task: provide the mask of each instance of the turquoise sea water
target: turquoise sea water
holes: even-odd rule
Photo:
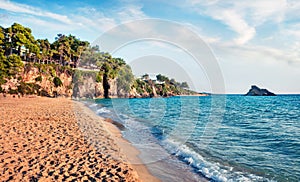
[[[168,166],[172,166],[179,171],[191,171],[195,176],[204,177],[210,181],[300,181],[300,95],[283,95],[272,97],[254,97],[235,95],[219,95],[203,97],[184,97],[133,99],[99,99],[92,103],[87,103],[98,115],[111,118],[127,127],[122,133],[125,138],[142,151],[141,155],[145,163],[161,165],[165,162]],[[162,170],[153,169],[152,172],[166,181],[171,181],[172,174],[160,174],[158,173],[169,173]],[[185,180],[183,173],[182,177],[180,181]]]

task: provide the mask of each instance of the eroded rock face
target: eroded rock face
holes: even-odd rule
[[[276,96],[275,94],[271,92],[266,89],[261,89],[258,87],[254,85],[252,85],[251,88],[246,95],[247,96]]]
[[[24,82],[29,83],[33,83],[37,82],[35,80],[36,76],[37,78],[40,74],[39,69],[34,67],[30,68],[29,70],[25,70],[22,76]]]
[[[85,75],[84,77],[83,75],[82,81],[78,82],[73,81],[73,97],[80,98],[90,98],[90,99],[99,97],[103,97],[103,89],[102,84],[98,83],[95,81],[95,77],[92,75]]]
[[[71,97],[72,93],[72,76],[70,72],[66,71],[60,71],[58,70],[54,71],[55,76],[50,73],[46,66],[44,71],[39,70],[39,68],[32,66],[27,66],[22,72],[9,79],[8,79],[6,83],[1,85],[2,89],[7,93],[13,93],[34,94],[44,96],[50,96],[59,95],[67,97]],[[62,84],[62,85],[56,88],[53,82],[55,77],[59,78]]]
[[[87,98],[91,99],[98,98],[125,98],[168,97],[180,94],[178,90],[171,89],[172,85],[161,85],[153,83],[152,80],[147,80],[146,84],[140,88],[135,88],[132,84],[134,83],[126,83],[120,82],[117,77],[113,79],[105,78],[105,74],[102,79],[103,80],[97,78],[98,71],[63,68],[56,65],[43,65],[29,64],[24,67],[21,73],[7,80],[5,84],[0,85],[2,90],[6,93],[13,94],[21,93],[23,95],[37,95],[51,97],[55,97],[60,96],[78,98]],[[59,80],[59,86],[55,80]]]
[[[86,71],[78,70],[74,73],[72,82],[73,86],[73,95],[71,95],[75,98],[87,98],[91,99],[96,98],[113,98],[118,97],[117,90],[118,92],[117,86],[116,79],[108,79],[103,77],[101,81],[97,83],[96,79],[97,71]]]
[[[121,94],[120,96],[118,95],[122,93],[118,93],[117,80],[118,79],[110,79],[109,78],[108,83],[110,87],[110,88],[108,92],[108,97],[112,98],[121,97]]]

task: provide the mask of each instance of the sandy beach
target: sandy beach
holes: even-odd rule
[[[59,98],[55,99],[38,97],[28,98],[24,98],[0,97],[0,181],[108,181],[160,181],[152,176],[144,165],[141,165],[138,156],[138,151],[122,138],[118,129],[112,124],[99,117],[81,103],[67,99]]]

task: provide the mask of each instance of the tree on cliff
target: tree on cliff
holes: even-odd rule
[[[14,24],[7,28],[0,27],[0,50],[4,50],[4,55],[8,57],[9,55],[16,54],[23,57],[25,61],[32,61],[36,62],[41,60],[45,63],[53,62],[54,59],[58,63],[62,65],[69,65],[77,68],[78,63],[83,52],[90,44],[86,41],[82,41],[71,34],[67,36],[59,33],[52,44],[46,39],[42,39],[36,40],[32,34],[31,29],[15,22]]]
[[[9,56],[7,60],[7,67],[9,71],[9,75],[13,76],[14,75],[18,74],[21,70],[23,66],[23,63],[21,59],[18,55],[13,54]]]
[[[75,66],[76,67],[78,66],[79,62],[79,61],[84,50],[88,47],[89,47],[89,42],[85,41],[80,41],[80,39],[79,39],[74,36],[69,36],[69,40],[72,42],[71,45],[71,59]]]
[[[142,79],[145,80],[149,80],[150,79],[149,74],[144,74],[143,76],[142,74]]]
[[[103,58],[102,59],[102,54],[99,49],[99,46],[95,46],[91,47],[92,46],[88,46],[83,52],[81,57],[80,59],[79,66],[88,68],[92,68],[93,69],[97,67],[98,68],[100,68],[102,64]]]
[[[51,47],[54,51],[53,50],[53,55],[54,57],[59,59],[61,64],[64,65],[69,65],[73,64],[74,67],[77,67],[80,57],[85,48],[88,47],[89,43],[86,41],[79,41],[81,40],[72,35],[68,35],[68,36],[62,34],[58,34],[55,40],[51,46]]]
[[[0,64],[0,68],[3,75],[8,76],[14,76],[20,72],[22,67],[23,67],[23,63],[21,59],[18,55],[14,54],[13,54],[6,58],[4,56],[0,56],[2,57],[1,60],[2,60]]]
[[[5,78],[7,75],[7,73],[5,69],[5,63],[4,63],[6,60],[6,58],[1,51],[0,49],[0,86],[6,82],[5,79]]]
[[[136,79],[133,85],[133,86],[140,95],[148,96],[150,97],[155,96],[155,92],[158,95],[165,97],[169,96],[185,94],[188,95],[192,94],[196,94],[197,93],[189,90],[188,91],[188,86],[187,82],[183,82],[181,83],[172,78],[170,79],[166,76],[160,74],[156,75],[156,78],[158,82],[154,82],[153,83],[151,79],[144,79],[148,77],[148,73],[141,77],[143,78],[141,79]]]
[[[3,53],[4,52],[3,48],[4,38],[4,30],[0,25],[0,85],[4,83],[5,82],[4,77],[5,79],[6,73],[4,67],[4,65],[5,67],[4,62],[6,58]]]
[[[129,93],[134,82],[134,74],[133,76],[132,71],[129,65],[125,65],[124,67],[123,65],[118,73],[117,84],[118,91],[118,95],[122,95],[121,92],[125,93]]]
[[[159,74],[157,76],[156,74],[157,81],[166,82],[170,82],[169,78],[163,75]]]
[[[53,51],[51,49],[51,45],[49,41],[47,40],[49,39],[38,39],[37,42],[38,42],[39,48],[41,55],[41,59],[44,61],[51,59],[51,58],[53,55]]]
[[[102,58],[100,63],[98,65],[100,68],[100,72],[99,74],[103,76],[102,82],[103,80],[104,96],[105,98],[109,98],[109,91],[110,87],[109,80],[111,79],[115,79],[117,76],[122,66],[126,65],[125,61],[123,59],[119,58],[113,58],[110,54],[106,53],[104,53],[103,55],[102,53]]]
[[[30,53],[33,53],[37,55],[39,54],[39,48],[36,41],[33,36],[30,28],[25,27],[17,23],[14,23],[12,26],[6,29],[5,30],[5,35],[7,36],[7,40],[5,45],[6,49],[6,55],[10,55],[13,53],[12,49],[18,50],[17,51],[17,53],[20,57],[21,53],[21,47],[24,46],[25,46],[25,48],[29,50]]]
[[[180,85],[181,88],[188,89],[189,87],[187,83],[188,82],[182,82]]]
[[[51,46],[51,47],[54,51],[54,57],[59,58],[60,64],[64,65],[68,64],[67,63],[70,59],[70,46],[66,36],[62,34],[58,34],[56,38],[55,37],[55,41]]]
[[[63,84],[59,77],[54,77],[53,82],[55,87],[59,87],[63,85]]]
[[[4,32],[4,28],[0,26],[0,51],[1,53],[3,49],[3,45],[5,37]]]

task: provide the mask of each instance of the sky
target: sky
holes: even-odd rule
[[[52,42],[58,33],[72,34],[81,39],[96,44],[98,38],[113,30],[117,30],[118,34],[109,34],[114,36],[110,39],[117,39],[116,36],[121,35],[127,38],[128,42],[112,52],[113,56],[122,57],[132,68],[134,73],[138,76],[147,71],[152,74],[161,73],[180,81],[188,81],[191,88],[200,91],[222,93],[246,93],[253,84],[276,93],[300,93],[300,1],[296,0],[174,0],[109,0],[48,1],[42,0],[38,1],[30,0],[0,0],[0,26],[7,27],[16,22],[32,29],[33,35],[37,38],[47,38]],[[210,60],[212,69],[203,60],[208,58],[211,52],[215,58]],[[133,39],[143,35],[149,35],[152,39],[143,38],[140,42]],[[100,49],[106,52],[104,43],[108,44],[100,38]],[[219,83],[224,86],[223,90],[212,88]],[[202,60],[195,60],[199,52],[204,56]],[[195,34],[204,42],[197,39],[190,41]],[[197,52],[193,47],[198,47],[203,50]],[[126,29],[119,28],[124,24],[128,25]],[[213,76],[217,74],[222,75],[217,79]],[[175,31],[169,27],[177,27]],[[136,23],[136,21],[143,21],[144,23]],[[201,63],[194,66],[194,62]]]

